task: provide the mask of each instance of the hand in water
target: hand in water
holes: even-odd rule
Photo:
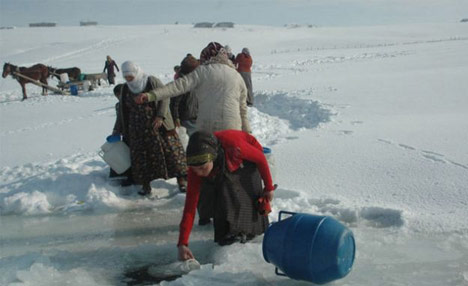
[[[189,246],[181,245],[179,246],[178,247],[178,259],[182,261],[188,260],[189,259],[195,259],[191,251],[188,247]]]

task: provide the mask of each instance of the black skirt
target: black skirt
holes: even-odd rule
[[[263,216],[258,213],[257,202],[258,198],[263,195],[263,189],[261,176],[255,164],[250,162],[244,161],[243,166],[234,172],[229,172],[225,170],[212,179],[204,179],[201,188],[199,210],[199,214],[201,218],[214,217],[215,242],[221,242],[228,237],[239,235],[243,235],[250,237],[264,233],[269,224],[267,216]]]

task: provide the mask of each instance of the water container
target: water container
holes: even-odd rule
[[[178,134],[180,141],[184,149],[185,151],[186,149],[188,144],[189,138],[188,134],[187,136],[186,128],[182,126],[176,128],[176,130]]]
[[[63,83],[68,83],[69,81],[69,77],[67,73],[62,73],[58,76],[60,76],[60,81]]]
[[[78,86],[76,85],[71,85],[70,87],[70,91],[71,95],[78,95]]]
[[[268,262],[276,265],[276,275],[287,276],[293,279],[306,281],[318,284],[323,284],[338,279],[342,278],[350,272],[354,261],[355,253],[355,242],[354,237],[351,231],[343,225],[331,217],[280,211],[278,221],[270,226],[265,233],[262,247],[264,259]],[[281,215],[284,213],[293,215],[281,221]],[[278,272],[279,268],[283,273]]]
[[[271,148],[267,147],[263,147],[263,152],[267,160],[272,178],[273,182],[274,183],[275,183],[276,173],[276,169],[274,156],[273,156]]]
[[[101,151],[98,153],[103,159],[117,174],[121,174],[130,168],[131,165],[130,150],[126,144],[122,141],[120,141],[120,135],[113,135],[107,137],[107,142],[101,146]]]
[[[90,81],[86,80],[84,81],[83,82],[83,86],[82,84],[83,88],[83,91],[87,92],[87,90],[88,92],[91,84]]]

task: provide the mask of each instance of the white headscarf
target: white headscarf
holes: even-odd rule
[[[142,93],[145,88],[147,84],[148,79],[148,75],[144,73],[142,69],[137,65],[131,61],[127,61],[123,63],[121,67],[123,76],[132,76],[134,77],[133,81],[129,82],[128,81],[126,82],[129,88],[132,93]]]

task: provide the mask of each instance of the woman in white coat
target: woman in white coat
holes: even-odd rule
[[[217,131],[231,129],[240,130],[251,133],[249,122],[247,116],[247,106],[246,102],[247,94],[247,89],[244,81],[228,58],[225,50],[220,44],[211,42],[203,51],[200,58],[203,59],[202,64],[189,74],[170,83],[160,88],[155,89],[149,92],[140,94],[135,100],[138,104],[150,101],[159,101],[170,97],[174,97],[191,91],[197,98],[199,111],[196,123],[196,129],[206,131],[211,133]]]

